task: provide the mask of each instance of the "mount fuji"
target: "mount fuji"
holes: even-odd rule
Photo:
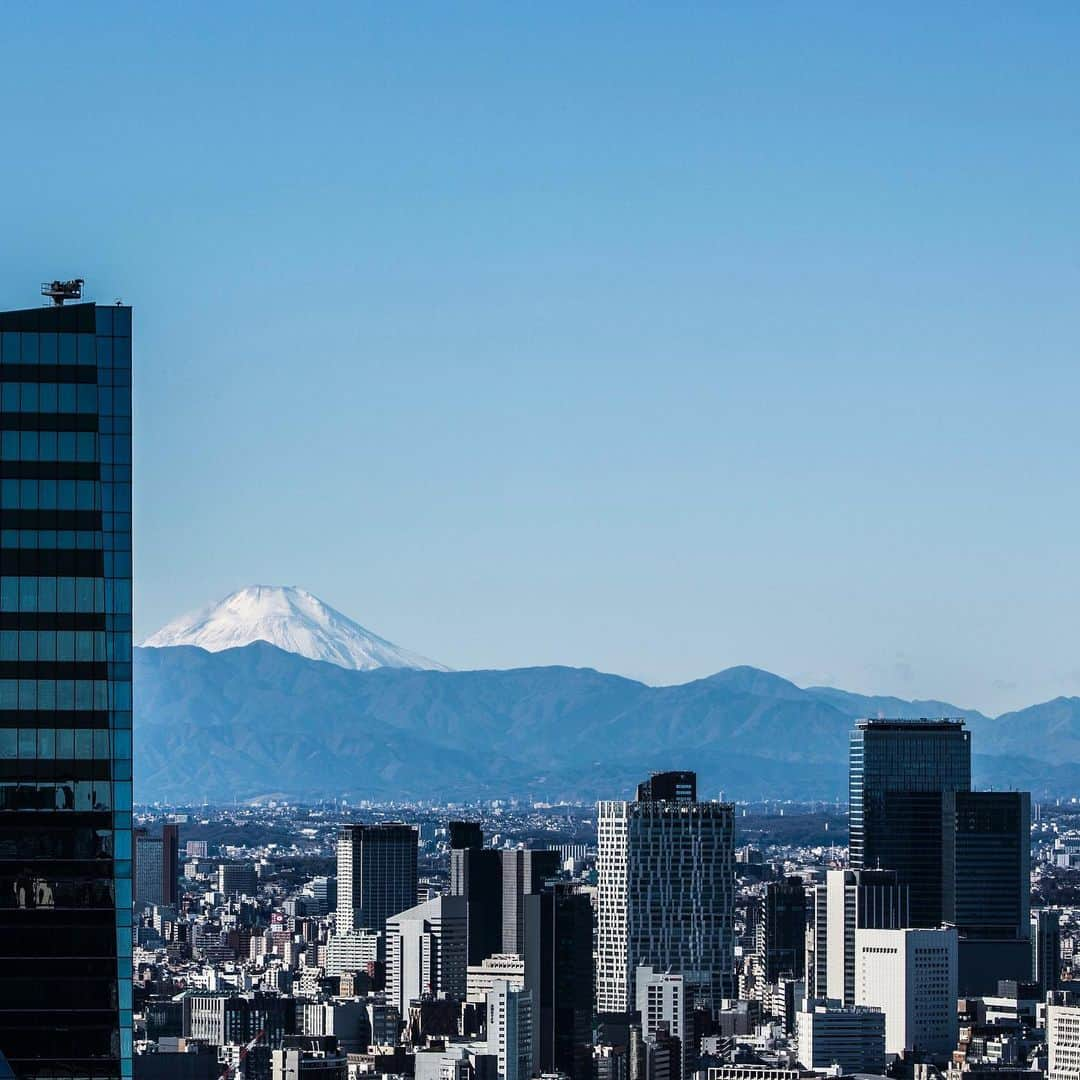
[[[449,671],[445,665],[404,649],[375,634],[328,605],[306,590],[297,587],[256,585],[243,588],[202,609],[173,620],[142,642],[144,647],[157,648],[190,645],[215,653],[243,647],[262,640],[284,651],[313,660],[329,662],[345,669],[364,671],[380,668]]]

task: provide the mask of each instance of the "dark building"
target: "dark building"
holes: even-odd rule
[[[338,895],[336,929],[339,934],[356,929],[383,930],[387,919],[417,905],[417,854],[418,834],[415,827],[399,823],[381,824],[354,824],[341,826],[338,835],[337,864]]]
[[[970,736],[962,720],[871,720],[858,720],[850,741],[849,803],[850,866],[857,870],[885,867],[896,870],[900,881],[909,886],[911,926],[932,928],[941,924],[950,905],[948,896],[953,884],[946,864],[950,827],[942,803],[942,794],[970,790]]]
[[[534,1036],[539,1042],[538,1060],[542,1073],[562,1073],[574,1080],[590,1080],[592,1072],[592,1022],[594,1003],[593,933],[594,917],[590,897],[567,883],[553,883],[537,895],[529,898],[529,907],[536,910],[539,924],[539,957],[533,958],[531,948],[526,951],[526,982],[533,983],[531,965],[539,961],[538,997],[540,1009],[534,1015]],[[529,918],[530,930],[535,923]]]
[[[961,720],[860,720],[850,739],[850,854],[854,870],[885,866],[897,870],[899,881],[909,887],[911,927],[933,927],[947,922],[957,926],[959,992],[963,995],[993,994],[998,978],[1022,980],[1031,972],[1029,935],[1030,795],[1024,792],[972,792],[970,781],[970,736]]]
[[[0,665],[0,1051],[18,1077],[118,1077],[131,1075],[132,953],[131,712],[131,308],[78,304],[0,313]],[[46,287],[57,302],[81,296],[81,281]]]
[[[637,801],[641,802],[658,801],[692,803],[697,802],[697,777],[694,771],[669,771],[652,774],[649,779],[639,784],[637,791]]]
[[[450,822],[450,895],[464,896],[467,902],[468,936],[468,965],[478,966],[488,957],[502,951],[502,859],[500,850],[483,848],[483,834],[480,824],[475,822]]]
[[[162,849],[163,869],[162,873],[163,893],[163,905],[168,906],[177,906],[179,902],[179,825],[172,823],[167,823],[163,826],[162,837]]]
[[[1045,998],[1046,993],[1061,989],[1061,937],[1059,912],[1051,909],[1039,909],[1031,914],[1031,977],[1038,987],[1040,996]]]
[[[804,974],[807,905],[805,884],[801,878],[792,876],[780,881],[766,884],[760,905],[760,913],[756,930],[756,952],[760,969],[768,983],[775,983],[782,973],[798,978]]]
[[[953,908],[945,913],[947,921],[955,923],[958,931],[958,992],[965,996],[992,994],[1001,978],[1021,982],[1031,979],[1030,910],[1030,795],[1026,792],[958,792],[946,797],[946,814],[954,824],[952,862],[954,867]]]

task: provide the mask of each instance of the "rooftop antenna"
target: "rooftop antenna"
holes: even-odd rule
[[[41,295],[51,298],[54,306],[62,306],[66,300],[81,300],[83,291],[84,279],[78,278],[65,281],[57,280],[41,284]]]

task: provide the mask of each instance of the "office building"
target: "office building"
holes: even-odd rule
[[[479,965],[470,965],[467,970],[467,989],[466,1000],[473,1004],[486,1005],[487,995],[497,980],[507,981],[512,987],[525,988],[525,960],[517,954],[496,954],[487,958]]]
[[[285,1038],[282,1047],[272,1051],[272,1080],[347,1080],[347,1055],[338,1047],[338,1041],[333,1035],[292,1035]]]
[[[302,1016],[303,1034],[310,1036],[334,1036],[341,1051],[345,1053],[364,1053],[371,1043],[371,1026],[366,1002],[356,1001],[307,1002],[302,1005]]]
[[[217,866],[217,891],[227,897],[246,896],[256,897],[258,886],[258,882],[255,864],[249,861],[245,862],[222,863]]]
[[[1044,908],[1031,913],[1030,924],[1031,964],[1031,977],[1038,987],[1040,996],[1044,997],[1049,992],[1060,990],[1061,981],[1061,941],[1060,918],[1058,911]]]
[[[935,929],[856,929],[856,1004],[882,1010],[885,1015],[885,1049],[888,1056],[896,1056],[912,1051],[936,1059],[949,1057],[957,1041],[957,931],[952,927]]]
[[[468,964],[473,967],[481,965],[486,958],[501,953],[503,936],[502,917],[502,853],[497,850],[484,848],[482,830],[478,822],[451,821],[449,825],[450,841],[450,894],[465,897],[468,916]]]
[[[662,801],[691,804],[697,802],[697,780],[696,773],[692,771],[669,771],[653,773],[647,780],[640,783],[637,789],[637,801],[642,802]]]
[[[0,921],[0,1047],[16,1076],[131,1076],[132,1066],[131,603],[131,308],[79,303],[0,313],[0,718],[0,850],[7,900]],[[44,289],[56,303],[81,297],[81,282],[54,283]]]
[[[951,903],[952,882],[947,863],[949,826],[942,804],[942,794],[970,790],[971,760],[970,734],[961,720],[858,720],[850,738],[849,767],[849,857],[852,870],[882,867],[896,870],[901,883],[908,885],[911,926],[934,927],[944,922]]]
[[[766,884],[760,903],[755,945],[759,972],[768,983],[775,983],[782,973],[799,978],[804,974],[807,905],[805,884],[801,878],[794,876]]]
[[[161,836],[150,836],[146,829],[134,829],[134,891],[136,903],[141,906],[162,906],[175,908],[179,901],[178,875],[179,841],[177,824],[166,823],[163,827]]]
[[[842,1006],[836,1001],[811,999],[804,1002],[797,1016],[798,1061],[804,1068],[825,1071],[837,1066],[842,1074],[883,1074],[885,1069],[885,1015],[880,1009],[855,1006]]]
[[[500,952],[504,954],[523,953],[525,946],[525,897],[539,893],[546,882],[558,875],[560,867],[558,853],[553,850],[514,849],[501,851],[501,916],[502,928]]]
[[[1046,1009],[1046,1033],[1048,1058],[1046,1080],[1080,1080],[1080,1004],[1076,1003],[1072,994],[1058,991],[1048,993]]]
[[[486,1028],[488,1053],[496,1057],[499,1080],[528,1080],[536,1071],[536,1057],[533,1039],[533,1004],[531,991],[513,986],[505,980],[497,980],[487,996]]]
[[[695,1006],[718,1007],[721,999],[734,996],[734,948],[733,925],[734,889],[733,809],[729,804],[690,801],[685,794],[694,787],[683,782],[676,799],[600,802],[598,812],[597,1010],[606,1014],[627,1014],[635,1003],[634,970],[641,964],[683,975]]]
[[[970,790],[970,738],[961,720],[866,720],[858,722],[851,741],[850,772],[851,865],[855,870],[883,866],[897,870],[899,882],[909,887],[910,926],[932,928],[946,922],[957,926],[959,937],[959,991],[965,995],[993,994],[998,978],[1024,980],[1030,970],[1029,918],[1030,796],[1025,792],[978,792]]]
[[[672,1036],[679,1041],[681,1056],[677,1077],[689,1077],[696,1049],[692,1035],[691,1014],[684,980],[681,975],[659,972],[648,966],[639,966],[635,972],[636,994],[636,1010],[639,1014],[641,1034],[646,1043],[662,1035]]]
[[[946,855],[955,869],[951,909],[946,909],[946,921],[956,925],[959,933],[959,993],[964,996],[978,996],[995,993],[998,980],[1027,981],[1030,977],[1030,795],[1026,792],[978,792],[956,792],[945,797],[947,819],[955,824],[953,851]]]
[[[847,1006],[855,1004],[855,933],[857,929],[898,929],[910,926],[908,886],[899,884],[896,870],[833,870],[826,873],[826,882],[814,887],[811,926],[812,949],[807,971],[811,997],[834,999]]]
[[[175,908],[179,903],[179,825],[174,823],[165,823],[162,828],[162,905]]]
[[[539,908],[539,957],[527,943],[526,960],[527,985],[533,990],[534,1030],[539,1068],[544,1073],[561,1073],[575,1080],[585,1080],[590,1074],[592,1050],[592,1022],[595,997],[593,945],[595,919],[590,895],[567,883],[551,883],[539,894],[528,898],[529,909]],[[539,959],[539,978],[533,977],[531,965]],[[531,918],[526,942],[531,942]]]
[[[336,929],[339,934],[359,929],[383,930],[388,918],[413,907],[417,900],[417,830],[411,826],[391,822],[387,824],[342,826],[338,834],[337,863],[337,885],[338,893]]]
[[[628,1053],[628,1080],[680,1080],[681,1074],[682,1048],[680,1040],[662,1028],[651,1035],[645,1035],[639,1025],[633,1025],[630,1030]]]
[[[185,1038],[197,1039],[217,1047],[231,1047],[235,1057],[252,1040],[259,1037],[244,1059],[244,1080],[271,1080],[271,1052],[283,1046],[285,1037],[295,1033],[296,1008],[295,1001],[269,993],[240,993],[233,991],[191,991],[184,998],[183,1034]]]
[[[394,915],[386,921],[387,996],[389,1004],[396,1007],[404,1017],[412,1001],[425,996],[444,996],[464,1000],[467,988],[466,939],[467,928],[465,898],[452,896],[441,896]]]
[[[142,828],[133,830],[134,844],[134,864],[133,869],[135,902],[139,908],[163,904],[164,887],[163,862],[163,845],[161,837],[152,837]]]
[[[366,929],[331,935],[327,945],[325,969],[327,975],[339,976],[345,973],[367,971],[372,964],[385,963],[385,932]]]

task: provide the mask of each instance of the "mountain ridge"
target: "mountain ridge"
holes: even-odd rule
[[[136,649],[136,793],[176,802],[258,797],[272,791],[303,800],[343,795],[359,798],[491,798],[530,794],[556,799],[625,796],[637,779],[654,769],[694,765],[702,776],[702,789],[738,798],[834,799],[845,795],[848,733],[856,716],[877,715],[867,707],[888,700],[893,715],[923,716],[927,702],[859,695],[830,688],[803,688],[761,669],[740,667],[677,686],[656,687],[589,668],[555,667],[450,671],[382,667],[364,671],[298,656],[263,641],[213,653],[192,645]],[[1080,748],[1080,698],[1066,717],[1056,698],[1050,715],[1032,705],[1018,744],[1013,727],[942,702],[944,715],[972,714],[976,782],[982,786],[1024,786],[1042,797],[1080,787],[1079,751],[1063,757],[1044,733],[1060,728]]]

